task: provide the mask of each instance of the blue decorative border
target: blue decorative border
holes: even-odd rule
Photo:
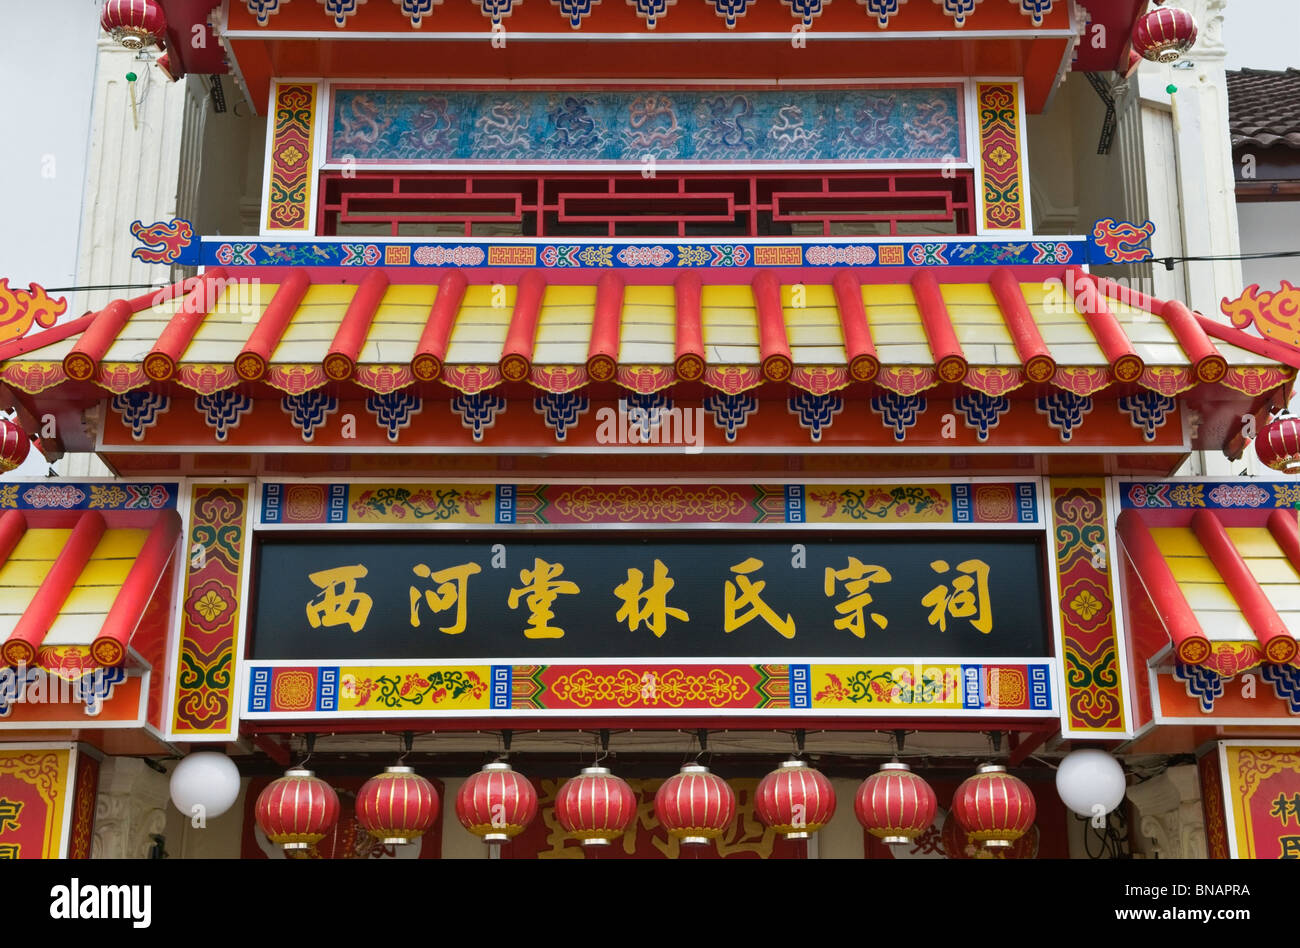
[[[1030,483],[1022,483],[1017,485],[1017,511],[1019,522],[1029,524],[1037,523],[1039,519],[1038,494],[1037,485]]]
[[[1122,509],[1214,509],[1263,510],[1300,508],[1300,483],[1273,482],[1243,479],[1236,481],[1194,481],[1190,480],[1119,482]]]
[[[791,709],[810,709],[812,700],[811,689],[811,666],[807,664],[793,665],[789,665],[790,705]]]
[[[340,672],[339,667],[320,667],[318,671],[318,682],[316,706],[316,711],[338,711],[339,681]]]
[[[805,519],[805,510],[804,485],[798,484],[790,484],[785,487],[785,507],[787,523],[803,523]]]
[[[1051,710],[1051,692],[1049,666],[1045,665],[1031,665],[1028,667],[1029,673],[1029,685],[1030,709],[1035,710]]]
[[[250,678],[248,712],[270,712],[270,685],[272,674],[272,669],[267,667],[255,667],[250,670]]]
[[[516,490],[514,484],[498,484],[495,491],[496,501],[496,523],[501,524],[514,524],[516,520]]]
[[[0,510],[66,510],[137,511],[176,510],[180,484],[174,482],[136,482],[122,481],[78,482],[43,479],[34,481],[0,482]]]
[[[985,694],[983,668],[979,665],[962,665],[962,700],[963,708],[967,710],[978,710],[984,708]]]
[[[953,517],[954,523],[971,523],[973,518],[970,485],[964,484],[952,484]]]
[[[896,270],[925,264],[955,267],[1101,265],[1111,263],[1102,249],[1086,239],[1005,241],[966,236],[946,241],[868,238],[838,241],[774,240],[715,243],[681,240],[611,242],[603,241],[494,240],[485,238],[425,242],[370,240],[352,241],[205,237],[184,252],[179,265],[227,268],[296,266],[416,269],[437,272],[450,268],[599,270],[620,269],[670,270],[675,269],[811,268],[826,269],[849,267],[859,271]]]
[[[511,706],[512,692],[512,665],[491,665],[491,680],[490,709],[495,710],[509,710]]]

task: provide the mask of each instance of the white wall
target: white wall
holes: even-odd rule
[[[74,285],[96,62],[100,0],[42,0],[31,4],[7,0],[0,4],[0,81],[3,85],[4,146],[0,150],[0,202],[4,223],[0,230],[0,277],[9,277],[11,286],[26,288],[31,281],[49,287]]]

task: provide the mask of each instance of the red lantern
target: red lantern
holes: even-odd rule
[[[526,777],[512,770],[509,763],[493,761],[465,781],[457,795],[456,808],[458,818],[468,831],[481,837],[485,843],[505,843],[523,831],[536,815],[538,807],[536,791]]]
[[[735,794],[725,781],[709,772],[707,767],[695,763],[682,767],[679,773],[668,779],[658,790],[655,797],[655,813],[671,837],[678,839],[682,844],[703,845],[722,836],[730,826],[735,816],[736,804]]]
[[[789,759],[762,779],[755,790],[755,810],[764,824],[791,840],[806,839],[826,825],[836,810],[836,797],[831,783],[824,775],[801,760]]]
[[[1164,7],[1145,14],[1137,20],[1132,36],[1132,47],[1144,58],[1153,62],[1171,63],[1194,46],[1197,36],[1197,28],[1194,18],[1184,10],[1171,7]]]
[[[972,841],[983,843],[986,848],[1008,848],[1030,828],[1036,816],[1036,805],[1032,793],[1024,782],[1006,772],[1006,767],[985,763],[979,767],[976,774],[966,779],[954,794],[952,811]]]
[[[31,443],[26,433],[18,423],[0,417],[0,473],[7,473],[19,467],[26,459],[30,453]]]
[[[258,825],[271,842],[282,846],[285,851],[305,850],[325,837],[338,820],[340,809],[338,797],[332,787],[308,770],[297,768],[290,770],[267,786],[258,797],[255,808],[255,818]]]
[[[355,808],[357,822],[372,836],[385,845],[400,845],[416,841],[433,825],[440,811],[440,803],[436,790],[431,782],[415,774],[410,766],[390,766],[382,773],[368,780],[357,793]]]
[[[102,29],[110,34],[114,40],[129,50],[138,50],[157,44],[164,36],[166,29],[165,15],[157,0],[107,0],[103,9],[100,24]]]
[[[629,784],[603,767],[593,766],[582,770],[580,775],[567,781],[560,789],[555,799],[555,814],[562,827],[572,836],[580,840],[583,846],[605,846],[622,835],[635,817],[637,806],[635,794]]]
[[[898,845],[909,843],[927,830],[934,820],[937,804],[936,794],[925,780],[912,772],[907,764],[898,762],[882,764],[881,770],[866,779],[860,786],[855,799],[855,811],[858,819],[864,828],[887,844]]]
[[[1255,441],[1255,449],[1260,461],[1271,469],[1293,474],[1300,470],[1300,420],[1288,414],[1284,414],[1268,423],[1258,435]]]

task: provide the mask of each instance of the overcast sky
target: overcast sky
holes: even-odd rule
[[[1295,0],[1229,0],[1224,19],[1224,41],[1226,49],[1226,65],[1228,69],[1254,68],[1267,69],[1284,69],[1290,67],[1300,67],[1300,3]]]

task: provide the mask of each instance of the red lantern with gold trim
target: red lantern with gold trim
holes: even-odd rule
[[[398,765],[388,767],[383,773],[371,778],[358,791],[355,808],[357,822],[373,837],[385,845],[400,845],[415,842],[432,827],[440,811],[440,803],[436,790],[431,782],[415,773],[411,767]]]
[[[1255,448],[1258,458],[1269,468],[1289,474],[1294,474],[1300,471],[1300,419],[1288,414],[1284,414],[1269,422],[1260,432],[1255,441]]]
[[[260,793],[255,806],[255,817],[257,824],[272,843],[279,845],[286,851],[305,850],[325,837],[339,819],[340,805],[337,795],[327,782],[316,777],[313,772],[299,767],[285,771],[284,776],[273,781]]]
[[[158,44],[165,34],[166,28],[165,14],[157,0],[107,0],[102,12],[100,24],[102,29],[110,34],[115,41],[130,50],[138,50]]]
[[[972,841],[981,842],[987,848],[1008,848],[1031,827],[1036,816],[1036,804],[1032,793],[1024,782],[1008,773],[1003,765],[985,764],[979,767],[976,774],[966,779],[954,794],[952,811]]]
[[[662,784],[655,796],[655,810],[657,817],[670,836],[687,845],[704,845],[724,835],[735,817],[736,797],[729,785],[702,765],[688,764]]]
[[[1197,38],[1197,28],[1194,18],[1187,11],[1172,7],[1164,7],[1147,13],[1138,19],[1132,35],[1132,45],[1134,50],[1147,60],[1164,63],[1172,63],[1193,47]]]
[[[593,766],[582,770],[578,776],[569,780],[560,788],[555,800],[555,812],[557,819],[568,834],[580,840],[583,846],[600,846],[607,845],[622,836],[635,817],[637,809],[636,796],[629,784],[603,767]]]
[[[912,772],[907,764],[895,761],[883,764],[881,770],[866,779],[860,786],[855,799],[855,812],[859,821],[867,831],[889,845],[902,845],[910,842],[925,832],[933,823],[938,801],[933,790],[925,780]]]
[[[836,811],[836,797],[830,781],[820,772],[798,759],[790,759],[783,762],[779,768],[766,775],[759,783],[755,792],[755,810],[764,824],[790,840],[808,839],[828,823]]]
[[[0,418],[0,473],[7,473],[19,467],[26,459],[30,453],[31,443],[27,434],[17,422],[6,419]]]
[[[536,791],[527,778],[513,770],[508,763],[499,761],[488,764],[465,781],[457,795],[456,809],[459,820],[468,831],[482,838],[485,843],[494,844],[505,843],[523,831],[537,814],[538,802]]]

